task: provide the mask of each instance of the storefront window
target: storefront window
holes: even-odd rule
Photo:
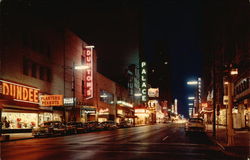
[[[38,125],[38,114],[36,113],[23,113],[7,112],[3,112],[2,115],[3,129],[30,129]]]
[[[40,113],[39,116],[39,125],[44,122],[48,121],[52,121],[52,113],[46,112],[42,113]]]
[[[98,118],[98,122],[103,122],[107,121],[107,118]]]

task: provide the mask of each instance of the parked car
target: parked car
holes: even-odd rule
[[[123,121],[119,123],[118,126],[120,128],[125,128],[132,127],[128,122],[124,121]]]
[[[108,130],[117,129],[118,128],[115,122],[113,121],[107,121],[100,123],[103,125],[104,129]]]
[[[186,124],[185,130],[186,134],[193,133],[198,133],[196,132],[200,133],[204,133],[205,131],[205,125],[203,119],[199,118],[190,118]]]
[[[32,130],[32,135],[35,137],[45,136],[58,135],[65,135],[66,133],[66,128],[64,124],[62,122],[58,121],[48,121],[43,123],[42,124],[38,126],[40,127],[34,127]]]
[[[103,130],[103,128],[102,124],[96,121],[91,121],[86,123],[87,125],[88,131],[92,131]]]
[[[68,122],[66,126],[67,134],[71,134],[82,133],[87,132],[88,128],[87,125],[81,122],[75,122],[71,121],[73,122]]]

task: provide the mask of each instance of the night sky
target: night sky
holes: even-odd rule
[[[194,94],[194,89],[196,88],[186,86],[186,81],[194,79],[201,75],[202,67],[202,56],[200,42],[201,39],[200,34],[202,22],[201,18],[201,10],[200,12],[201,5],[198,1],[192,0],[190,1],[179,0],[175,1],[159,1],[159,3],[151,3],[145,4],[145,32],[144,30],[145,38],[145,53],[150,61],[154,49],[151,44],[158,40],[161,40],[165,42],[166,49],[170,57],[170,61],[168,63],[171,69],[170,74],[171,86],[173,97],[178,99],[179,105],[179,109],[178,109],[181,114],[188,115],[187,97]]]
[[[96,44],[99,55],[98,69],[104,74],[117,81],[122,75],[122,71],[128,64],[128,62],[138,63],[137,59],[139,50],[139,41],[143,40],[143,49],[145,57],[149,63],[153,63],[157,64],[160,60],[154,58],[155,48],[156,45],[159,41],[163,43],[164,48],[170,58],[168,64],[171,70],[170,73],[170,78],[172,94],[173,98],[177,98],[179,101],[179,112],[182,114],[188,115],[187,97],[194,94],[194,88],[186,86],[186,82],[191,79],[195,79],[201,75],[202,67],[202,56],[200,43],[201,39],[200,35],[202,24],[202,14],[201,10],[202,4],[199,3],[199,0],[192,0],[188,1],[182,0],[159,0],[157,1],[151,0],[141,2],[125,1],[105,4],[93,3],[91,5],[94,9],[95,15],[89,16],[94,19],[90,22],[96,26],[100,26],[101,28],[96,29],[92,32],[87,33],[79,27],[79,21],[76,20],[74,25],[79,33],[95,43]],[[113,68],[113,73],[109,68]]]
[[[123,0],[95,1],[97,0],[87,1],[61,1],[57,0],[51,1],[50,0],[36,1],[27,0],[22,2],[29,3],[29,7],[25,7],[35,16],[39,16],[54,23],[67,26],[80,36],[83,40],[96,47],[98,58],[98,70],[106,76],[116,81],[120,81],[122,77],[124,69],[131,63],[138,64],[140,43],[142,45],[145,57],[150,63],[157,63],[158,59],[154,59],[155,44],[159,41],[164,42],[165,49],[170,58],[168,64],[171,69],[170,74],[171,86],[173,97],[179,99],[179,113],[188,115],[187,97],[193,93],[194,89],[187,86],[186,83],[188,80],[196,78],[201,75],[202,67],[201,39],[200,35],[202,23],[202,5],[199,0],[147,0],[143,1]]]

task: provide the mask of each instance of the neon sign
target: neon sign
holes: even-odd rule
[[[85,70],[85,74],[84,79],[85,83],[84,84],[84,97],[87,99],[93,98],[93,50],[94,46],[86,46],[84,50],[84,55],[83,55],[85,58],[85,65],[89,66],[89,68]]]
[[[107,108],[103,108],[105,109],[99,109],[99,115],[109,114],[109,109]]]
[[[38,97],[39,93],[39,89],[23,85],[7,81],[1,80],[0,81],[0,95],[10,96],[12,97],[14,101],[19,101],[24,102],[37,104],[39,103],[39,99]]]
[[[145,102],[146,100],[147,102],[147,77],[146,62],[144,61],[142,62],[141,63],[141,94],[142,92],[141,101]]]

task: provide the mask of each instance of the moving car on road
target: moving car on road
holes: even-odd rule
[[[65,135],[66,133],[66,128],[64,124],[62,122],[58,121],[48,121],[43,123],[42,124],[38,126],[40,127],[34,127],[32,130],[32,135],[35,137],[45,136],[58,135]]]
[[[199,118],[190,118],[188,122],[186,124],[185,130],[186,134],[193,133],[204,133],[205,131],[205,125],[203,121],[203,119]]]

